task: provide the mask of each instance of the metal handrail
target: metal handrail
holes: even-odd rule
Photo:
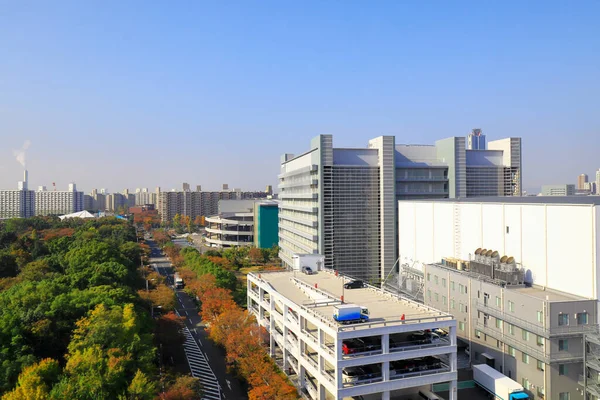
[[[517,317],[497,309],[483,302],[476,301],[476,305],[479,310],[485,313],[511,323],[521,328],[524,328],[531,332],[547,338],[566,335],[577,335],[595,331],[597,329],[595,325],[569,325],[547,328]]]

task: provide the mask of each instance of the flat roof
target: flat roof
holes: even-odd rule
[[[555,301],[575,301],[588,300],[586,298],[556,291],[534,285],[530,287],[525,286],[521,287],[513,287],[507,286],[510,290],[525,294],[542,300]]]
[[[453,316],[417,302],[385,292],[380,289],[372,287],[353,289],[343,289],[343,284],[349,281],[341,277],[337,277],[332,273],[320,270],[317,274],[307,275],[299,272],[285,271],[261,273],[261,278],[268,283],[281,295],[295,303],[306,307],[333,324],[338,325],[333,318],[334,306],[342,303],[338,301],[344,294],[344,304],[354,304],[369,308],[370,324],[357,324],[353,326],[359,329],[362,325],[366,328],[373,323],[400,321],[403,314],[405,315],[405,323],[416,323],[433,322],[435,317],[452,320]],[[316,300],[307,295],[294,280],[294,278],[312,288],[316,283],[318,289],[333,298],[324,305],[318,305],[322,300]],[[339,324],[340,328],[345,326]]]
[[[503,197],[499,196],[481,197],[457,198],[433,199],[421,199],[409,200],[407,201],[424,202],[440,202],[463,203],[494,203],[539,204],[565,204],[588,205],[600,205],[600,196],[590,196],[583,195],[579,196],[507,196]],[[399,200],[403,202],[408,200]]]

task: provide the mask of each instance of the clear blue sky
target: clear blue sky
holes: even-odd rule
[[[120,192],[124,187],[178,187],[184,181],[213,190],[224,183],[250,190],[276,183],[280,154],[305,152],[312,137],[321,133],[334,133],[334,146],[365,146],[369,138],[385,134],[396,135],[398,143],[431,143],[436,139],[467,134],[471,128],[481,127],[490,140],[511,136],[523,137],[525,189],[536,189],[543,184],[573,182],[581,171],[592,175],[600,166],[600,2],[596,1],[425,1],[243,1],[235,2],[71,1],[0,1],[0,188],[14,187],[22,171],[11,151],[31,139],[27,157],[31,185],[65,186],[73,180],[86,192],[97,186]]]

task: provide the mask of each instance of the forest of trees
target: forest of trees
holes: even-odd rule
[[[154,281],[151,290],[146,291],[144,277],[147,271],[139,266],[148,248],[137,241],[135,228],[130,223],[112,218],[85,221],[76,219],[61,221],[55,218],[36,218],[4,220],[0,226],[0,394],[3,400],[24,399],[196,399],[199,388],[195,379],[173,373],[164,369],[159,356],[159,345],[171,346],[182,341],[178,331],[181,321],[170,312],[152,320],[148,308],[159,303],[167,312],[174,295],[172,291],[165,292],[160,281]]]

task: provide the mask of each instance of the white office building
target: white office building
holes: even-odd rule
[[[389,294],[373,287],[343,290],[345,279],[329,271],[321,271],[311,275],[292,272],[252,273],[248,275],[248,310],[256,316],[260,325],[266,328],[270,336],[270,354],[285,372],[297,375],[298,388],[311,399],[371,399],[410,398],[418,396],[419,391],[431,391],[433,385],[445,383],[449,391],[448,399],[457,400],[456,337],[456,321],[451,315],[412,301]],[[334,306],[355,304],[368,309],[369,321],[344,326],[333,319]],[[424,330],[437,330],[447,333],[440,336],[427,335]]]
[[[325,256],[325,267],[375,283],[385,280],[390,274],[397,259],[396,200],[438,198],[457,198],[477,196],[519,196],[521,192],[521,138],[510,138],[486,142],[480,131],[469,140],[471,148],[467,148],[464,137],[452,137],[436,141],[434,145],[414,145],[396,144],[394,136],[382,136],[369,140],[366,148],[334,148],[332,135],[321,135],[312,139],[309,150],[298,155],[284,154],[281,159],[281,172],[279,176],[279,198],[281,202],[279,216],[279,235],[280,257],[287,266],[291,266],[293,254],[320,254]]]
[[[83,192],[77,191],[75,183],[70,183],[67,191],[47,191],[45,187],[40,187],[38,191],[35,192],[35,215],[43,216],[48,215],[59,215],[75,213],[84,210],[84,196]]]

